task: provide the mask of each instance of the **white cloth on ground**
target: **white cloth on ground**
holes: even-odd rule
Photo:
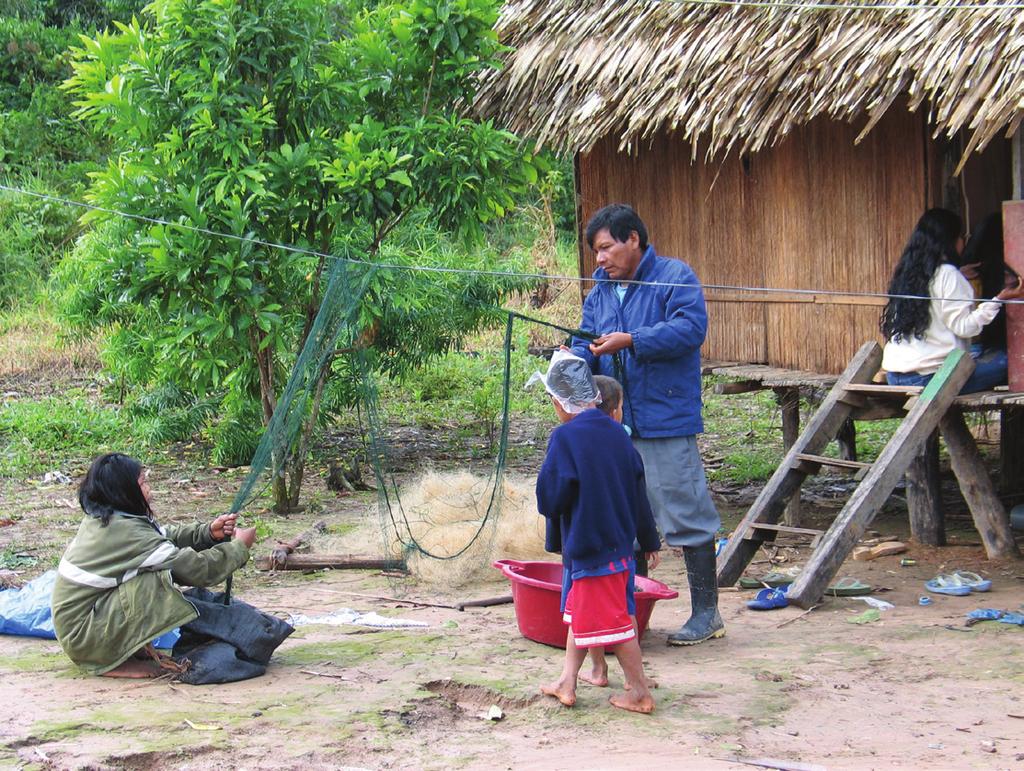
[[[347,608],[340,608],[325,615],[319,616],[309,616],[302,614],[291,615],[290,621],[291,625],[297,627],[305,625],[355,625],[379,628],[422,627],[430,626],[427,622],[382,616],[374,612],[363,613]]]

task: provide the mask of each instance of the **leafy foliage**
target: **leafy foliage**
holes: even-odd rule
[[[76,98],[77,114],[115,149],[104,169],[94,175],[89,198],[101,206],[190,228],[89,214],[87,221],[104,223],[82,240],[64,269],[68,317],[83,330],[114,323],[119,370],[141,382],[172,382],[196,394],[221,392],[235,417],[247,415],[245,401],[260,404],[264,422],[321,302],[328,253],[356,261],[384,261],[397,266],[498,267],[494,255],[395,249],[390,240],[409,226],[453,235],[433,238],[479,244],[484,224],[507,213],[516,194],[538,179],[539,160],[524,152],[514,136],[459,112],[472,95],[473,75],[497,54],[494,0],[416,0],[357,8],[314,0],[158,0],[148,7],[153,23],[133,19],[87,40],[77,49],[67,89]],[[379,271],[364,298],[351,346],[372,348],[377,368],[400,374],[451,347],[462,335],[486,322],[505,293],[519,285],[509,279],[425,274],[394,268]],[[353,390],[335,388],[326,404],[336,408],[352,402]]]

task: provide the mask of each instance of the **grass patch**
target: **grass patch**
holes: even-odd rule
[[[275,662],[282,665],[303,667],[322,662],[329,662],[334,666],[347,667],[388,654],[395,654],[403,657],[424,658],[436,655],[438,647],[450,643],[450,638],[443,634],[411,634],[399,632],[378,632],[367,635],[360,635],[359,639],[339,642],[317,642],[290,647],[275,654]]]
[[[29,372],[45,372],[48,378],[82,369],[96,370],[100,367],[94,342],[90,340],[66,342],[61,339],[59,327],[46,301],[37,304],[21,306],[0,316],[0,376],[4,377]]]
[[[9,400],[0,411],[0,477],[26,476],[57,468],[72,458],[89,457],[115,449],[131,452],[134,444],[130,429],[117,409],[94,404],[81,393],[71,392],[60,398],[50,397],[37,400]]]
[[[33,567],[40,562],[38,558],[30,554],[20,553],[18,550],[8,547],[0,551],[0,569],[11,570],[20,570]]]

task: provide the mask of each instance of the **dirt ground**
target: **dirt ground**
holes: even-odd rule
[[[194,687],[162,681],[123,681],[88,677],[75,670],[53,641],[8,637],[0,639],[0,765],[27,768],[354,768],[377,769],[511,768],[647,769],[653,765],[716,769],[752,768],[741,760],[829,768],[1024,768],[1024,628],[989,622],[967,628],[964,613],[979,606],[1018,610],[1024,602],[1024,564],[987,562],[971,531],[950,533],[960,545],[937,549],[911,546],[910,553],[866,563],[848,561],[841,572],[876,586],[876,595],[896,605],[871,624],[849,623],[869,606],[851,598],[830,598],[808,614],[794,607],[759,613],[745,607],[750,591],[724,590],[720,598],[728,636],[693,648],[667,648],[664,637],[687,619],[688,604],[682,560],[671,552],[653,576],[682,592],[678,600],[658,602],[643,647],[646,668],[659,683],[656,713],[646,717],[620,712],[607,703],[610,691],[581,683],[577,707],[569,710],[538,694],[537,686],[558,673],[562,652],[520,637],[512,605],[460,611],[356,597],[359,593],[445,604],[508,592],[496,571],[493,581],[447,592],[372,571],[267,574],[246,567],[235,581],[238,596],[273,613],[315,615],[346,607],[429,623],[429,627],[379,630],[353,626],[302,626],[280,647],[266,676],[234,685]],[[80,520],[72,484],[9,483],[3,491],[3,512],[15,522],[0,528],[0,549],[39,556],[26,578],[52,566]],[[222,510],[239,484],[239,472],[187,471],[180,461],[154,468],[156,501],[168,501],[164,519],[188,519],[189,512]],[[372,495],[338,497],[313,479],[311,511],[274,525],[278,537],[301,532],[315,517],[364,544],[364,554],[379,553],[380,534]],[[918,606],[924,579],[953,568],[972,569],[994,580],[990,594],[936,598],[932,606]],[[799,565],[808,550],[795,544],[772,551],[781,568]],[[889,516],[875,523],[876,532],[905,536],[905,517]],[[769,570],[766,553],[747,570],[754,576]],[[621,686],[621,674],[611,658],[612,686]],[[501,708],[502,720],[485,719],[492,705]],[[900,557],[914,558],[916,566],[900,567]]]

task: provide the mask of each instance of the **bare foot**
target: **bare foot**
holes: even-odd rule
[[[652,678],[646,677],[645,675],[644,681],[646,686],[649,690],[653,689],[657,689],[659,686],[658,682]],[[627,682],[624,686],[624,690],[629,691],[632,689],[632,685]]]
[[[618,708],[629,711],[645,714],[649,714],[654,711],[655,705],[653,698],[648,693],[642,696],[638,696],[631,692],[623,692],[625,693],[612,695],[609,700],[612,705]]]
[[[103,674],[104,677],[139,679],[152,678],[163,674],[160,668],[152,661],[143,661],[135,659],[129,659],[114,669]]]
[[[567,707],[573,707],[576,701],[576,696],[575,689],[570,687],[561,681],[557,681],[540,687],[541,692],[545,695],[557,698],[560,703]]]
[[[598,687],[607,687],[609,683],[607,672],[607,665],[601,669],[595,668],[588,674],[580,674],[579,678],[586,682]]]

